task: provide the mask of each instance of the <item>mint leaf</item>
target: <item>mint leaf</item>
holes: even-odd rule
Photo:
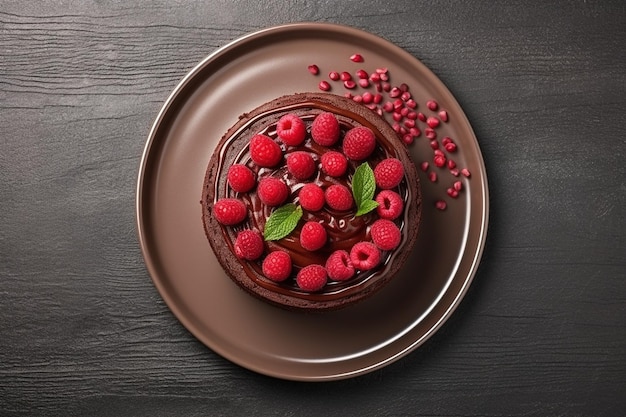
[[[367,213],[375,209],[379,205],[373,199],[376,187],[375,177],[373,171],[367,162],[365,162],[358,166],[356,169],[352,179],[352,192],[357,208],[356,217]]]
[[[267,241],[274,240],[278,240],[290,234],[294,230],[303,214],[301,207],[291,203],[290,203],[276,209],[270,216],[265,224],[264,235],[264,239]]]
[[[366,214],[375,209],[379,206],[379,203],[373,200],[367,200],[362,203],[362,204],[358,209],[356,215],[356,216],[360,216]]]

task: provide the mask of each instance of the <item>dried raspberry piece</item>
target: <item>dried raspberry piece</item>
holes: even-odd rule
[[[400,183],[404,176],[404,168],[402,162],[395,158],[387,158],[378,163],[374,169],[374,175],[377,186],[382,189],[390,189],[395,187]]]
[[[292,146],[300,145],[304,141],[306,134],[306,125],[297,115],[289,113],[280,118],[277,124],[276,129],[278,137],[287,145]]]
[[[241,193],[245,193],[251,190],[256,184],[256,178],[254,173],[246,166],[242,164],[235,164],[230,167],[227,174],[227,180],[231,188],[235,191]]]
[[[355,274],[355,270],[350,259],[350,256],[348,252],[344,250],[337,250],[330,255],[326,263],[326,269],[329,278],[336,281],[344,281],[349,279]]]
[[[380,263],[380,251],[372,242],[359,242],[353,246],[350,252],[350,259],[354,267],[360,270],[367,270],[375,268]]]
[[[263,178],[259,183],[257,191],[258,195],[262,202],[268,206],[273,207],[281,205],[287,198],[289,194],[289,190],[286,184],[282,181],[276,178]]]
[[[264,250],[264,245],[261,236],[258,232],[251,230],[242,230],[237,236],[234,246],[235,255],[239,258],[252,261],[261,257]]]
[[[323,172],[330,176],[335,177],[339,177],[345,174],[347,170],[348,166],[348,162],[346,158],[342,153],[335,151],[330,151],[323,154],[321,158],[321,168]]]
[[[326,284],[328,276],[325,268],[317,264],[311,264],[301,269],[298,273],[296,279],[297,285],[303,290],[311,292],[315,292],[321,290]]]
[[[322,209],[325,203],[325,199],[324,192],[321,187],[316,184],[312,183],[308,183],[301,188],[298,194],[299,201],[302,208],[309,211],[313,212],[318,211]]]
[[[333,209],[340,211],[346,211],[352,208],[353,204],[353,197],[351,191],[346,187],[342,185],[338,184],[333,184],[326,189],[325,194],[326,203]]]
[[[327,238],[327,233],[323,225],[317,222],[313,221],[309,221],[304,224],[301,230],[300,235],[300,243],[303,248],[309,251],[315,251],[321,248],[326,244]]]
[[[290,255],[286,252],[281,250],[277,250],[272,252],[263,260],[262,267],[263,274],[269,279],[273,281],[280,282],[285,280],[290,276],[292,269],[292,261]]]
[[[375,199],[376,202],[378,202],[377,213],[380,217],[384,219],[393,220],[397,218],[401,214],[403,209],[404,203],[400,195],[394,191],[390,190],[384,190],[379,192]]]
[[[253,161],[260,167],[274,167],[282,160],[282,152],[279,145],[269,137],[261,134],[257,134],[250,139],[250,154]]]
[[[376,144],[376,139],[374,133],[369,128],[360,126],[350,129],[345,136],[343,142],[343,152],[350,159],[358,161],[366,159],[374,151]]]
[[[340,130],[338,121],[333,113],[325,112],[316,116],[311,127],[311,135],[313,140],[317,143],[323,146],[331,146],[337,142],[340,134]]]
[[[213,214],[219,223],[227,226],[231,226],[242,222],[247,216],[247,207],[242,201],[232,198],[225,198],[217,201],[213,206]]]
[[[379,249],[389,251],[397,248],[401,240],[401,232],[397,225],[392,221],[385,219],[377,219],[372,225],[370,231],[373,242]]]
[[[310,178],[315,172],[316,166],[315,162],[312,156],[307,152],[301,151],[298,151],[287,154],[287,166],[288,170],[296,179],[303,180]]]

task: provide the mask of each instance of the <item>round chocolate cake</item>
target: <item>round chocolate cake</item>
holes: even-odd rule
[[[301,93],[278,98],[240,116],[239,120],[221,139],[209,162],[202,191],[202,218],[206,235],[217,258],[230,278],[252,295],[284,308],[311,311],[321,311],[342,308],[369,297],[391,280],[403,266],[415,243],[421,219],[421,191],[416,169],[404,145],[389,124],[379,115],[347,98],[327,93]]]

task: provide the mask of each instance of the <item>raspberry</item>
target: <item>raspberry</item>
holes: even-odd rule
[[[311,264],[301,269],[298,273],[296,279],[298,286],[302,289],[306,291],[313,292],[321,290],[325,285],[327,281],[327,273],[325,269],[321,265],[315,264]]]
[[[260,234],[258,232],[251,230],[242,230],[237,236],[234,246],[235,253],[238,258],[252,261],[260,258],[264,250],[264,244]]]
[[[304,224],[301,230],[300,235],[300,243],[303,248],[309,251],[315,251],[321,248],[326,244],[327,238],[327,233],[324,227],[320,223],[313,221],[309,221]]]
[[[330,151],[323,154],[321,158],[321,167],[324,172],[328,175],[335,177],[339,177],[345,174],[347,170],[348,164],[347,160],[343,154],[339,152],[334,151]]]
[[[230,167],[227,174],[227,180],[231,188],[236,192],[245,193],[251,190],[256,184],[256,179],[254,174],[249,168],[244,165],[240,164],[235,164]]]
[[[379,216],[383,219],[393,220],[397,218],[402,212],[404,204],[402,199],[400,195],[394,191],[390,190],[384,190],[379,192],[375,199],[376,202],[378,202],[377,212]]]
[[[268,206],[272,207],[281,205],[287,199],[289,192],[287,185],[282,181],[278,179],[269,177],[262,179],[259,183],[257,193],[262,202]]]
[[[370,231],[373,242],[379,249],[388,251],[397,248],[401,240],[401,234],[400,230],[394,222],[386,219],[378,219],[372,225]]]
[[[338,281],[344,281],[350,278],[354,275],[355,271],[347,251],[343,250],[337,250],[330,255],[326,263],[326,269],[329,278]]]
[[[346,187],[342,185],[337,184],[333,184],[326,189],[325,194],[326,203],[333,209],[340,211],[346,211],[352,208],[353,204],[353,198],[350,190]]]
[[[227,226],[231,226],[242,222],[247,216],[247,207],[242,201],[232,198],[225,198],[217,201],[213,207],[213,214],[219,223]]]
[[[331,146],[338,141],[340,133],[339,123],[334,114],[326,112],[317,115],[312,124],[311,129],[311,135],[313,140],[317,143],[323,146]]]
[[[277,250],[272,252],[263,260],[262,267],[263,274],[272,281],[281,282],[288,278],[291,273],[292,267],[292,263],[289,253],[279,250]]]
[[[300,204],[303,209],[313,212],[318,211],[324,206],[325,202],[324,192],[321,187],[316,184],[312,183],[308,183],[301,188],[298,194]]]
[[[377,186],[382,189],[390,189],[395,187],[400,183],[404,176],[404,168],[402,162],[395,158],[387,158],[378,163],[374,170],[374,175]]]
[[[359,242],[353,246],[350,252],[350,259],[354,267],[361,270],[367,270],[375,268],[380,263],[380,253],[377,247],[372,242]]]
[[[349,130],[344,137],[343,146],[343,152],[350,159],[358,161],[366,159],[374,151],[376,144],[376,140],[373,132],[368,127],[356,127]]]
[[[306,134],[306,127],[303,121],[296,114],[286,114],[280,118],[277,124],[276,129],[278,137],[287,145],[292,146],[300,145],[304,141]]]
[[[282,160],[282,152],[279,145],[269,137],[265,135],[257,134],[250,139],[250,154],[253,161],[260,167],[272,167],[277,165]]]
[[[287,166],[288,170],[296,179],[300,180],[304,180],[312,176],[315,172],[316,166],[315,162],[313,158],[309,153],[302,151],[296,151],[288,154],[287,159]]]

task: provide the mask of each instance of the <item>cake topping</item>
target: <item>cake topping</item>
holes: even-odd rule
[[[257,193],[261,201],[266,205],[270,207],[274,207],[279,206],[285,202],[289,194],[289,190],[286,184],[282,180],[275,178],[270,177],[262,179],[259,183]]]
[[[281,250],[277,250],[268,254],[263,261],[262,265],[262,269],[264,276],[276,282],[281,282],[287,279],[291,275],[292,269],[292,263],[290,255],[286,252]]]
[[[253,161],[260,167],[273,167],[279,164],[282,158],[282,151],[277,143],[268,136],[261,134],[256,134],[250,141],[250,154]]]
[[[320,145],[325,146],[332,146],[339,140],[340,130],[339,124],[335,115],[329,112],[325,112],[318,115],[312,123],[311,134],[313,140]]]
[[[339,184],[333,184],[328,187],[325,192],[325,197],[327,205],[331,208],[335,210],[341,211],[345,211],[350,210],[353,206],[353,198],[351,193],[349,189],[343,185]]]
[[[393,220],[399,217],[402,212],[404,204],[402,199],[400,195],[394,191],[390,190],[384,190],[379,192],[375,200],[378,204],[377,213],[380,217],[384,219]]]
[[[390,220],[384,219],[378,219],[372,225],[370,231],[372,240],[377,247],[382,250],[389,251],[394,250],[400,244],[401,238],[401,232],[395,223]]]
[[[296,115],[290,113],[282,117],[277,123],[276,130],[278,136],[286,145],[293,146],[298,146],[304,141],[306,134],[306,126],[302,120]]]
[[[264,250],[264,246],[262,238],[258,232],[250,230],[242,230],[237,236],[234,247],[236,256],[242,259],[252,261],[262,257]]]
[[[349,158],[356,161],[361,161],[367,159],[375,149],[376,143],[376,139],[373,132],[369,128],[360,126],[350,129],[345,135],[343,143],[343,153]]]
[[[307,221],[302,227],[300,234],[300,243],[303,248],[309,251],[315,251],[322,248],[326,244],[327,238],[327,234],[325,229],[323,225],[317,222],[313,221]]]
[[[378,163],[374,170],[374,175],[377,186],[382,189],[391,189],[397,186],[401,182],[404,177],[404,169],[401,161],[395,158],[388,158]]]
[[[349,253],[344,250],[337,250],[330,255],[325,265],[329,278],[338,281],[345,281],[353,277],[355,273],[355,269],[351,262]]]
[[[353,246],[350,252],[350,259],[354,267],[361,270],[367,270],[375,268],[380,262],[380,252],[374,244],[370,242],[365,241],[357,243]]]
[[[346,158],[342,153],[335,151],[328,151],[323,154],[321,158],[321,168],[323,172],[333,177],[339,177],[343,176],[346,172],[348,167],[348,162]]]
[[[216,202],[213,207],[213,212],[216,219],[222,224],[228,226],[239,224],[247,217],[247,207],[242,201],[232,198],[225,198]]]
[[[296,179],[301,180],[305,180],[311,177],[315,173],[316,169],[316,164],[313,158],[310,153],[302,151],[296,151],[288,154],[287,159],[287,166],[288,170]]]
[[[228,171],[227,178],[230,187],[236,192],[245,193],[251,190],[256,184],[256,178],[253,172],[249,168],[244,165],[240,164],[235,164],[230,167]]]
[[[320,265],[316,264],[311,264],[301,269],[296,278],[296,282],[300,288],[306,291],[315,292],[320,290],[326,285],[327,281],[327,273],[325,268]]]

